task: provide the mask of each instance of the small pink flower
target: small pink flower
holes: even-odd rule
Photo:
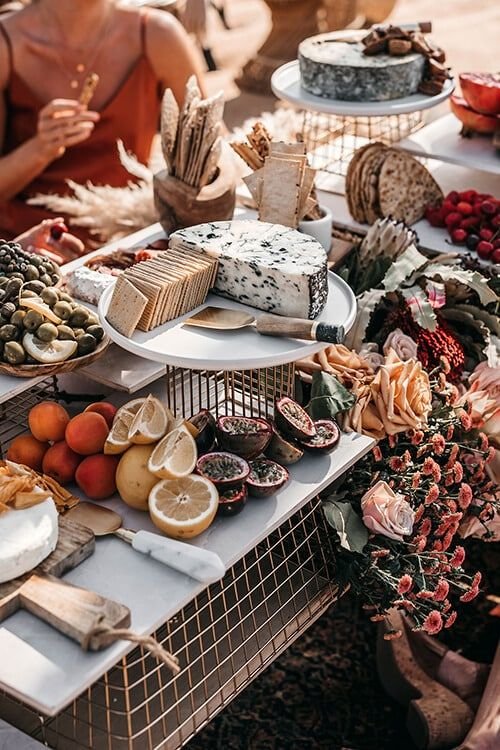
[[[389,445],[392,449],[393,448],[397,445],[398,442],[398,438],[397,434],[395,435],[389,435],[388,440]]]
[[[433,545],[432,549],[435,551],[439,551],[438,552],[443,550],[443,544],[441,540],[436,540]]]
[[[462,483],[459,490],[458,499],[458,504],[462,510],[466,510],[469,506],[472,500],[473,496],[472,490],[469,484],[465,483]]]
[[[451,627],[455,622],[457,618],[457,613],[456,611],[452,611],[445,621],[444,627],[447,629]]]
[[[474,576],[470,587],[468,591],[459,598],[461,602],[467,603],[473,600],[478,595],[479,591],[479,585],[481,581],[482,575],[479,571]]]
[[[431,439],[433,450],[436,455],[442,455],[446,448],[446,442],[444,437],[440,434],[435,434]]]
[[[432,473],[435,463],[434,459],[429,456],[425,458],[423,466],[422,471],[425,476],[430,476]]]
[[[413,585],[413,580],[410,575],[404,574],[399,580],[397,590],[400,595],[408,593],[411,589]]]
[[[444,614],[448,612],[451,608],[451,602],[447,599],[446,598],[442,605],[441,612]]]
[[[383,460],[383,455],[381,450],[379,446],[375,446],[372,450],[373,457],[376,462],[379,462]]]
[[[442,547],[443,551],[444,551],[448,550],[452,542],[456,532],[456,528],[450,528],[445,535],[442,542]]]
[[[481,432],[479,435],[480,445],[480,447],[479,445],[481,451],[486,452],[489,448],[489,442],[488,438],[485,434],[485,433]]]
[[[469,414],[465,411],[461,411],[459,414],[459,418],[463,429],[467,432],[471,430],[473,425],[472,420]]]
[[[429,489],[424,501],[425,505],[429,505],[435,502],[439,499],[439,488],[437,484],[432,484]]]
[[[414,430],[410,431],[410,441],[412,445],[416,446],[420,444],[421,444],[424,438],[424,432],[421,430]]]
[[[420,535],[418,536],[417,536],[413,543],[415,547],[417,552],[419,553],[423,552],[426,548],[427,544],[427,539],[424,535]]]
[[[442,477],[441,470],[440,466],[436,463],[435,463],[433,468],[432,471],[432,477],[434,481],[434,482],[438,483],[440,482]]]
[[[447,598],[449,591],[449,583],[445,579],[441,578],[438,583],[434,592],[434,601],[443,601]]]
[[[458,444],[454,443],[453,444],[451,448],[449,457],[448,461],[446,465],[446,469],[451,469],[458,455],[460,449],[459,448]]]
[[[453,499],[449,498],[446,501],[446,506],[452,513],[456,512],[458,507],[456,502]]]
[[[413,489],[417,489],[420,485],[421,479],[421,474],[418,470],[413,476],[412,479],[412,487]]]
[[[439,611],[433,609],[426,618],[423,624],[423,629],[430,635],[434,635],[440,632],[443,626],[442,616]]]
[[[420,591],[416,594],[416,598],[418,599],[422,599],[426,600],[430,599],[434,599],[434,592],[425,589]]]
[[[406,467],[404,462],[402,458],[398,456],[392,456],[389,461],[389,466],[391,470],[395,472],[399,472],[403,471]]]
[[[457,461],[456,461],[453,466],[453,475],[455,483],[459,483],[462,482],[463,478],[463,468],[461,463]]]
[[[453,426],[452,424],[448,426],[446,436],[446,440],[450,442],[453,437],[454,433],[454,424]]]
[[[400,599],[394,601],[394,605],[403,609],[408,612],[412,612],[415,608],[415,606],[412,602],[407,599]]]
[[[419,533],[424,536],[428,536],[431,530],[432,526],[431,521],[429,518],[425,518],[419,528]]]
[[[450,560],[450,564],[453,568],[457,568],[461,566],[465,559],[465,549],[461,546],[457,546],[454,551],[453,555]]]

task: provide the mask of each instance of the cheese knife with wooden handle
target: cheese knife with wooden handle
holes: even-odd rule
[[[257,317],[242,311],[219,307],[207,306],[193,316],[183,321],[183,325],[206,328],[214,330],[236,330],[247,327],[254,327],[258,333],[265,335],[295,338],[312,341],[319,341],[332,344],[342,343],[345,337],[345,332],[343,326],[321,321],[285,317],[264,313]]]

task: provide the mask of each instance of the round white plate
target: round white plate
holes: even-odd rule
[[[275,71],[271,79],[271,86],[275,95],[279,98],[292,103],[304,109],[332,115],[369,117],[405,114],[434,107],[448,98],[452,93],[455,87],[454,79],[447,80],[441,92],[433,97],[418,93],[408,97],[380,102],[356,102],[324,98],[308,93],[301,85],[300,76],[299,61],[295,60],[282,66]]]
[[[136,331],[131,338],[127,338],[114,329],[105,318],[113,291],[112,287],[104,292],[99,303],[99,314],[102,326],[114,342],[124,349],[143,358],[179,367],[197,370],[239,370],[265,368],[289,363],[318,351],[327,345],[322,342],[308,342],[296,339],[262,336],[251,328],[232,331],[214,331],[182,325],[183,321],[208,305],[246,311],[258,317],[261,311],[221,297],[210,294],[205,304],[178,319],[169,322],[148,332]],[[328,272],[329,292],[327,304],[317,320],[344,326],[346,332],[352,327],[356,314],[356,299],[351,289],[338,275]]]

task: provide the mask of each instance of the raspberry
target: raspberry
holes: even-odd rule
[[[485,227],[484,227],[480,229],[479,234],[480,238],[489,242],[492,238],[494,234],[492,230]]]
[[[462,192],[459,194],[460,198],[461,201],[465,201],[469,203],[474,203],[477,197],[477,191],[476,191],[472,189],[471,190],[467,190]]]
[[[494,250],[493,243],[483,240],[476,245],[476,250],[480,258],[484,259],[488,259],[492,254]]]
[[[453,204],[456,205],[460,200],[460,194],[456,191],[452,191],[446,196],[445,200],[449,201]]]
[[[463,244],[465,241],[467,237],[467,232],[463,229],[458,228],[453,230],[451,234],[452,240],[455,244]]]
[[[468,216],[472,214],[473,209],[471,204],[467,202],[463,201],[461,201],[456,205],[456,210],[460,213],[465,216]]]
[[[494,215],[497,210],[496,202],[492,199],[486,199],[480,204],[482,213],[488,215]]]
[[[461,222],[462,218],[461,214],[455,211],[447,215],[444,220],[446,226],[450,229],[457,225]]]

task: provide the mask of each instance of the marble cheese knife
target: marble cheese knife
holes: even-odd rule
[[[286,317],[270,314],[261,314],[257,318],[248,313],[232,309],[207,306],[193,316],[183,321],[183,325],[208,328],[214,330],[235,330],[252,326],[262,335],[268,335],[294,338],[338,344],[343,342],[345,335],[344,326],[332,324],[326,322]]]
[[[153,533],[142,530],[136,532],[122,528],[122,519],[119,514],[108,508],[88,502],[80,502],[66,513],[65,517],[92,530],[96,537],[112,534],[127,542],[137,551],[150,556],[160,562],[203,583],[209,584],[219,580],[223,577],[226,571],[224,564],[218,555],[210,551],[179,541]]]

